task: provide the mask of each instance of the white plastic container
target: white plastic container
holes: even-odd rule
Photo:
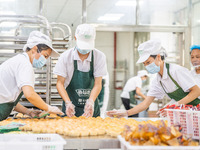
[[[56,134],[0,134],[0,150],[63,150],[63,147],[66,142],[60,135]]]
[[[167,111],[167,115],[168,125],[181,125],[182,129],[182,133],[189,136],[192,136],[193,139],[198,139],[199,141],[200,135],[200,111],[183,110],[177,109],[164,109]]]
[[[119,135],[118,138],[120,142],[121,148],[123,150],[200,150],[200,146],[134,146],[129,143],[130,142],[125,141],[125,139]]]

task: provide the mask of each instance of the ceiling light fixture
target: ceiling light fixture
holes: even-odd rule
[[[119,20],[123,15],[124,17],[124,14],[106,14],[103,16],[101,16],[97,19],[100,21],[115,21]]]
[[[2,11],[4,10],[0,11],[0,14],[3,15],[15,15],[17,14],[13,11]]]
[[[0,27],[7,28],[5,27],[9,27],[9,28],[17,26],[17,23],[15,22],[2,22],[1,24],[0,22]]]
[[[121,0],[115,3],[117,4],[114,5],[119,6],[136,6],[136,1],[134,0],[129,0],[123,1]]]
[[[14,2],[16,0],[0,0],[0,2]]]

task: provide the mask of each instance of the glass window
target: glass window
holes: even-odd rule
[[[3,15],[38,15],[39,13],[39,7],[40,1],[38,0],[0,0],[0,14]]]
[[[187,25],[187,19],[188,15],[187,12],[188,0],[140,0],[139,6],[140,5],[139,10],[140,8],[139,15],[139,23],[142,24],[162,25]]]
[[[54,0],[44,0],[44,2],[43,15],[47,18],[50,23],[53,22],[61,22],[69,25],[73,28],[71,29],[75,29],[76,26],[81,23],[82,7],[82,0],[59,0],[59,2],[57,2]]]
[[[94,0],[87,3],[87,22],[90,23],[108,24],[123,25],[134,25],[135,23],[136,0]]]
[[[199,13],[200,7],[200,3],[199,1],[195,3],[194,2],[193,9],[193,16],[192,31],[192,43],[195,44],[200,44],[200,35],[199,37],[200,33],[200,17]]]

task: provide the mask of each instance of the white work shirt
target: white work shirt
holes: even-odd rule
[[[157,75],[154,79],[151,84],[150,89],[147,94],[147,96],[152,96],[159,99],[163,99],[164,96],[167,95],[165,92],[166,91],[168,93],[174,92],[178,88],[171,79],[167,73],[167,70],[166,65],[164,62],[164,67],[162,79],[159,73],[157,73]],[[169,64],[169,70],[170,74],[172,77],[179,85],[183,90],[185,92],[189,92],[189,89],[196,85],[196,84],[189,70],[188,69],[178,65],[174,64]],[[160,83],[161,80],[163,86],[165,89],[165,91],[163,89]]]
[[[64,83],[65,88],[68,86],[72,78],[74,70],[74,60],[77,60],[77,69],[80,71],[84,72],[88,72],[90,69],[90,64],[92,57],[91,58],[92,53],[91,51],[88,57],[88,58],[83,61],[80,58],[76,49],[75,48],[71,48],[63,53],[59,58],[57,63],[54,69],[53,73],[57,75],[61,76],[65,78],[65,85]],[[107,74],[106,57],[102,52],[94,48],[93,53],[94,68],[93,73],[94,77],[102,77],[106,75]]]
[[[22,90],[22,87],[26,85],[28,85],[34,88],[34,84],[35,80],[34,75],[34,71],[31,63],[29,59],[29,57],[27,53],[21,53],[23,54],[19,54],[9,59],[0,65],[0,104],[10,102],[14,102],[17,98]]]
[[[142,87],[142,81],[141,77],[137,76],[130,78],[126,83],[123,89],[123,91],[121,95],[122,98],[130,99],[129,91],[130,92],[136,90],[137,87],[140,88]]]
[[[195,69],[191,70],[191,73],[197,85],[200,87],[200,74],[197,74]],[[200,99],[200,95],[198,98]]]
[[[197,74],[195,69],[191,70],[191,73],[193,77],[196,82],[196,83],[200,88],[200,74]]]
[[[107,72],[107,75],[102,77],[102,79],[105,79],[104,89],[104,93],[103,104],[101,108],[100,109],[101,115],[100,115],[103,119],[105,117],[105,113],[108,107],[109,97],[109,75]]]

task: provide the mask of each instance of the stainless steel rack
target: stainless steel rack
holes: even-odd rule
[[[52,34],[53,48],[57,50],[60,54],[67,50],[68,49],[72,46],[72,33],[70,28],[67,24],[61,23],[56,23],[54,22],[50,24],[52,28]],[[51,79],[51,105],[55,105],[60,106],[62,105],[62,99],[59,94],[56,88],[56,85],[57,79],[56,75],[52,74]],[[51,72],[53,72],[53,70],[57,62],[58,58],[52,58],[51,61]]]

